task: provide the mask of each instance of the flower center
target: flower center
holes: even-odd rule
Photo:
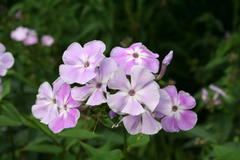
[[[133,57],[136,58],[140,57],[139,56],[139,54],[135,52],[134,54],[133,52]]]
[[[98,82],[96,85],[96,88],[101,88],[102,85],[103,84]]]
[[[179,109],[178,108],[177,106],[173,106],[172,109],[173,112],[175,112]]]
[[[84,63],[84,67],[86,68],[89,67],[90,63],[88,61]]]
[[[130,89],[128,93],[130,96],[134,96],[135,95],[135,91],[131,89],[131,91]]]

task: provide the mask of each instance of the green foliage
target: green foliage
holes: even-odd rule
[[[187,159],[206,160],[238,160],[240,145],[240,98],[240,23],[239,19],[240,9],[240,4],[238,0],[225,1],[207,0],[192,1],[186,0],[123,0],[119,1],[101,0],[18,0],[0,0],[0,40],[13,55],[15,59],[14,67],[8,71],[7,75],[1,78],[3,90],[0,95],[0,160],[26,159],[37,160],[41,159],[56,160],[66,159],[71,160],[117,160],[121,159],[142,160],[150,159],[155,160],[183,160]],[[58,75],[58,67],[62,62],[61,58],[64,51],[70,43],[76,41],[82,44],[94,39],[103,40],[107,46],[106,56],[114,46],[127,46],[131,43],[141,41],[151,50],[159,54],[161,60],[169,50],[174,50],[174,58],[165,75],[159,82],[162,88],[169,84],[176,84],[178,88],[189,92],[197,97],[197,106],[194,110],[198,113],[198,122],[196,127],[189,132],[167,133],[161,131],[155,136],[140,135],[129,135],[120,123],[120,128],[112,128],[113,125],[118,123],[121,119],[116,118],[112,120],[107,116],[109,109],[105,106],[101,106],[82,111],[80,119],[76,128],[65,130],[58,134],[53,134],[46,125],[41,123],[31,115],[31,107],[35,102],[36,95],[39,85],[45,81],[53,82]],[[35,29],[40,37],[45,34],[53,35],[56,43],[51,47],[46,47],[39,44],[28,47],[10,38],[10,31],[21,25]],[[210,103],[205,105],[201,100],[201,88],[207,88],[209,84],[214,84],[219,86],[227,93],[228,97],[222,100],[222,104],[217,106]],[[22,19],[16,19],[14,15],[18,11],[22,11]]]

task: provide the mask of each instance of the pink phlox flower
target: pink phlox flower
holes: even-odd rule
[[[95,40],[87,43],[82,47],[80,44],[75,42],[70,45],[64,53],[62,58],[64,63],[59,67],[60,77],[66,82],[70,84],[76,83],[83,84],[84,84],[96,77],[97,73],[96,74],[96,69],[104,58],[103,52],[105,51],[105,44],[101,41]]]
[[[220,88],[215,85],[211,84],[210,86],[209,84],[209,88],[214,91],[218,94],[219,94],[225,98],[227,97],[226,91],[225,93],[221,88]]]
[[[154,80],[154,75],[147,69],[140,66],[134,66],[131,73],[131,83],[130,83],[125,74],[123,70],[120,68],[116,72],[113,77],[109,80],[108,85],[109,88],[119,90],[117,93],[113,94],[108,94],[107,97],[107,102],[111,110],[119,114],[127,114],[135,116],[143,113],[147,110],[152,111],[150,112],[154,111],[157,106],[158,105],[160,96],[159,91],[159,86]]]
[[[4,45],[0,43],[0,76],[5,76],[7,72],[7,70],[13,66],[14,62],[14,58],[10,52],[6,52],[5,50],[5,46]]]
[[[50,46],[53,45],[54,41],[54,38],[50,35],[44,35],[43,37],[42,35],[41,41],[42,45],[46,46]]]
[[[94,79],[90,81],[85,85],[81,87],[74,87],[72,90],[72,95],[75,100],[84,101],[88,98],[87,103],[85,104],[92,106],[99,105],[106,102],[106,99],[104,94],[107,94],[107,90],[106,89],[108,80],[112,77],[113,73],[117,70],[117,65],[114,60],[113,60],[110,58],[105,58],[101,63],[99,69],[98,67],[97,75]]]
[[[113,48],[110,54],[113,59],[117,62],[120,67],[122,67],[127,74],[130,74],[133,67],[137,65],[143,66],[151,71],[151,72],[156,73],[158,72],[159,68],[159,62],[157,58],[159,57],[158,54],[156,54],[152,52],[148,49],[141,43],[135,43],[130,46],[131,47],[126,48],[118,47]]]
[[[26,37],[23,41],[23,44],[27,46],[30,46],[35,44],[38,43],[38,39],[37,34],[35,30],[31,30],[29,29]]]
[[[163,113],[161,114],[165,115],[161,122],[162,125],[164,130],[168,132],[177,132],[180,130],[184,130],[184,131],[192,129],[195,125],[197,121],[197,115],[195,112],[188,110],[195,107],[196,103],[195,99],[189,94],[183,91],[177,92],[177,90],[175,86],[171,85],[171,86],[164,87],[166,88],[160,90],[160,99],[158,107],[156,108],[156,112]]]
[[[73,100],[71,96],[71,87],[60,79],[54,82],[53,87],[52,89],[51,85],[47,82],[44,82],[44,83],[40,85],[39,90],[37,96],[36,104],[32,106],[32,112],[34,116],[35,117],[41,120],[41,122],[48,125],[51,130],[55,133],[57,133],[61,131],[65,128],[70,128],[75,127],[80,116],[80,113],[77,107],[79,107],[81,103],[78,101]]]
[[[11,32],[11,38],[17,41],[22,41],[26,39],[29,29],[25,27],[20,26],[18,27],[14,30]]]

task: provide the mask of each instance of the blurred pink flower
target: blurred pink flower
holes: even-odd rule
[[[86,100],[88,97],[86,104],[92,106],[99,105],[106,102],[106,97],[105,99],[104,93],[107,93],[106,89],[108,80],[110,79],[113,74],[117,69],[117,65],[114,60],[113,60],[110,58],[105,58],[101,63],[96,77],[92,80],[88,82],[85,86],[79,87],[75,87],[72,89],[72,93],[73,99],[77,100],[82,101]]]
[[[29,29],[25,27],[19,26],[21,27],[18,27],[14,30],[11,32],[11,38],[17,41],[22,41],[26,39]]]
[[[107,97],[107,102],[111,110],[112,110],[117,113],[122,114],[129,114],[135,116],[144,113],[146,109],[147,110],[154,111],[154,110],[157,106],[159,102],[160,95],[159,94],[159,88],[158,84],[154,81],[154,75],[147,69],[140,66],[136,66],[132,68],[131,77],[131,84],[129,81],[126,76],[124,72],[120,69],[114,74],[113,78],[110,79],[108,83],[108,87],[112,89],[116,89],[120,91],[114,94],[108,94]]]
[[[27,34],[27,36],[24,40],[24,42],[23,40],[24,45],[28,46],[33,45],[37,43],[38,43],[38,39],[37,34],[35,30],[29,30]]]
[[[201,97],[204,103],[207,103],[208,101],[208,92],[204,87],[201,92]]]
[[[103,52],[104,52],[106,47],[104,43],[101,41],[95,40],[87,43],[82,47],[80,44],[75,42],[70,45],[64,53],[62,58],[64,63],[64,64],[60,65],[59,69],[60,77],[66,82],[70,84],[76,83],[83,84],[84,84],[96,77],[97,73],[96,74],[96,69],[104,58]]]
[[[216,86],[212,84],[208,86],[210,87],[209,88],[222,96],[226,98],[227,96],[227,95],[223,90]]]
[[[17,19],[21,19],[22,17],[22,13],[19,9],[15,14],[15,18]]]
[[[156,112],[159,112],[166,116],[161,120],[161,122],[164,130],[168,132],[177,132],[180,130],[184,130],[184,131],[192,129],[195,125],[197,121],[197,115],[195,112],[188,110],[194,108],[196,104],[195,99],[189,94],[183,91],[177,92],[177,91],[176,87],[172,85],[173,86],[168,86],[163,89],[160,90],[160,100],[159,104],[156,109]]]
[[[51,46],[54,42],[54,38],[50,35],[44,35],[43,37],[42,35],[41,41],[42,45],[47,46]]]
[[[7,70],[13,66],[14,62],[14,58],[10,52],[5,52],[5,47],[4,45],[0,43],[0,76],[5,76],[7,72]]]
[[[158,54],[156,54],[147,49],[142,43],[135,43],[130,46],[131,47],[126,48],[118,47],[113,48],[110,54],[113,59],[117,62],[119,66],[123,68],[126,73],[129,74],[131,73],[131,70],[134,66],[139,65],[143,66],[150,70],[151,72],[156,73],[158,72],[159,66],[159,62],[157,58],[159,57]]]

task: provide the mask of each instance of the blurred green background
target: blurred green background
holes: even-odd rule
[[[240,0],[197,0],[66,0],[0,0],[0,40],[15,57],[15,62],[14,66],[3,79],[3,85],[4,89],[0,97],[0,160],[59,160],[63,159],[72,160],[117,160],[121,159],[138,160],[240,160],[240,154],[240,73]],[[111,121],[108,117],[108,110],[106,106],[97,107],[82,113],[77,128],[68,130],[56,135],[52,134],[48,128],[32,117],[31,112],[31,107],[35,102],[35,98],[39,85],[45,81],[53,82],[58,76],[58,66],[62,63],[61,56],[68,45],[75,41],[82,44],[95,39],[103,40],[107,46],[106,56],[114,46],[127,46],[135,42],[143,42],[151,51],[159,53],[161,60],[170,50],[174,50],[174,59],[168,68],[167,73],[161,82],[163,88],[166,84],[176,84],[177,88],[187,91],[197,98],[197,106],[194,110],[198,113],[198,122],[195,128],[188,132],[168,133],[161,130],[157,135],[151,136],[140,135],[130,136],[123,127],[111,129],[112,124],[118,121]],[[35,29],[39,35],[50,34],[56,39],[53,47],[46,47],[39,44],[28,47],[10,38],[10,32],[19,26],[23,26]],[[214,84],[220,87],[227,93],[228,97],[222,100],[222,104],[216,106],[212,103],[204,104],[201,99],[201,88],[207,88],[209,84]],[[21,11],[22,19],[15,19],[16,11]]]

